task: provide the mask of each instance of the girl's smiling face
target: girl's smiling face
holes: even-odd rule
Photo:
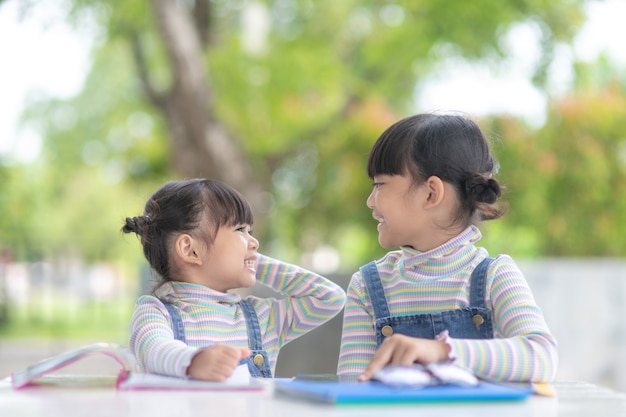
[[[256,281],[257,251],[260,243],[251,233],[251,225],[244,224],[231,226],[225,225],[220,227],[211,245],[205,254],[203,274],[206,280],[206,285],[215,290],[223,292],[238,288],[247,288],[253,286]]]
[[[431,176],[419,184],[415,184],[411,177],[407,175],[379,175],[374,177],[374,188],[367,200],[367,206],[373,210],[373,216],[379,223],[377,227],[380,245],[384,248],[389,249],[406,246],[425,252],[438,247],[462,231],[466,226],[462,223],[456,222],[455,217],[458,212],[458,198],[452,185],[435,176]]]
[[[424,186],[412,186],[412,181],[410,177],[401,175],[380,175],[374,177],[374,187],[367,200],[367,206],[373,210],[372,216],[379,222],[377,228],[379,236],[378,240],[382,247],[388,249],[404,246],[410,246],[420,250],[420,238],[423,234],[425,226],[425,215],[421,202],[426,198]]]

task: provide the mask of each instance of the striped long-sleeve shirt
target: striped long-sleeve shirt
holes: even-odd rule
[[[447,337],[446,341],[451,348],[450,357],[458,364],[474,372],[478,376],[490,380],[548,382],[555,378],[558,360],[557,343],[550,331],[523,275],[513,260],[508,255],[498,255],[487,270],[486,295],[486,305],[493,311],[494,339],[482,340],[458,339]],[[392,316],[440,312],[469,306],[469,279],[474,268],[488,255],[485,249],[473,246],[482,236],[477,227],[471,226],[461,234],[439,247],[427,252],[422,252],[406,247],[389,253],[376,262]],[[364,371],[377,348],[374,324],[373,310],[362,274],[358,272],[353,275],[348,288],[338,368],[338,374],[358,374]]]
[[[248,347],[247,329],[244,315],[239,305],[240,295],[215,291],[201,285],[179,282],[171,282],[159,287],[156,296],[142,296],[137,300],[130,324],[130,346],[144,371],[154,373],[184,377],[192,358],[198,349],[221,343],[239,347]],[[345,293],[342,288],[323,277],[294,265],[287,264],[259,254],[256,277],[258,282],[286,295],[284,299],[249,297],[257,313],[264,348],[267,353],[273,375],[280,347],[324,323],[341,311],[345,302]],[[185,330],[186,344],[174,339],[170,316],[162,301],[174,303],[180,313]]]

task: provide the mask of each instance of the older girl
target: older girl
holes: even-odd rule
[[[389,363],[405,365],[449,361],[471,370],[479,377],[494,380],[546,382],[555,378],[557,366],[557,345],[523,275],[511,257],[503,254],[491,258],[485,249],[475,246],[482,236],[476,225],[482,220],[496,219],[504,213],[497,203],[502,188],[494,176],[498,166],[480,129],[474,122],[458,115],[421,114],[403,119],[390,127],[379,137],[369,155],[368,174],[374,181],[374,189],[366,201],[377,224],[379,244],[386,249],[400,248],[365,266],[353,275],[348,290],[338,368],[338,374],[358,374],[361,380],[368,380],[374,372]]]

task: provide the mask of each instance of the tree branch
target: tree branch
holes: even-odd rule
[[[204,49],[208,45],[209,41],[210,30],[211,16],[211,6],[209,0],[196,0],[194,4],[193,15],[196,29],[198,33],[198,36]]]
[[[165,44],[173,77],[173,84],[166,97],[163,109],[174,144],[174,161],[177,171],[185,176],[205,176],[223,180],[241,191],[254,203],[261,197],[261,188],[258,180],[251,171],[249,161],[238,145],[237,141],[225,126],[216,119],[211,95],[212,90],[205,66],[203,49],[191,12],[181,7],[176,0],[152,0],[157,26]]]
[[[131,37],[133,57],[136,65],[144,93],[149,100],[156,106],[162,109],[165,107],[165,99],[164,95],[159,93],[154,87],[150,79],[144,53],[143,47],[141,41],[137,32],[133,31]]]
[[[175,1],[169,0],[152,0],[158,26],[163,37],[173,70],[174,80],[174,90],[179,90],[174,94],[195,95],[198,102],[203,104],[203,110],[208,111],[211,107],[211,96],[203,60],[202,48],[194,26],[189,24],[189,17],[177,6]]]

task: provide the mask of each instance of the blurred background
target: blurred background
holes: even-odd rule
[[[435,0],[149,0],[0,0],[0,378],[47,356],[94,341],[127,342],[127,325],[136,296],[149,290],[149,273],[136,238],[119,233],[124,217],[139,215],[148,196],[166,180],[203,176],[224,180],[241,191],[255,207],[255,229],[263,253],[326,274],[345,288],[351,274],[361,265],[382,255],[374,222],[364,203],[372,187],[364,167],[370,147],[383,130],[398,119],[414,113],[442,110],[462,112],[478,122],[491,139],[510,208],[505,218],[484,225],[482,245],[492,254],[507,253],[518,261],[561,346],[560,379],[582,379],[626,391],[626,302],[626,52],[625,1],[541,0],[446,2]],[[276,374],[290,376],[300,372],[335,372],[341,316],[283,349]]]

